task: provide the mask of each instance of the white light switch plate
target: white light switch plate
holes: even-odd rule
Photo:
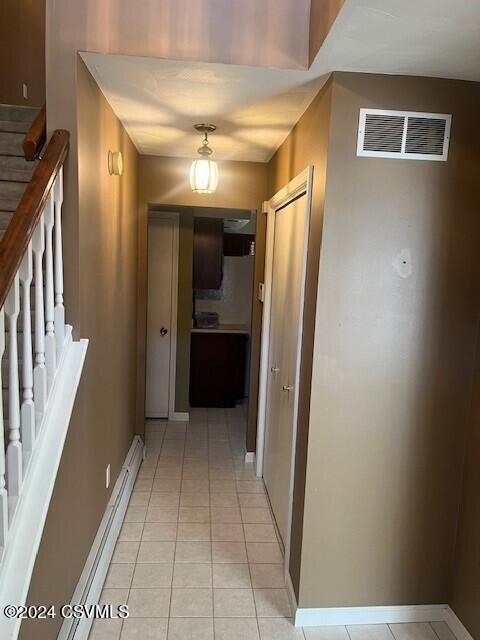
[[[109,463],[106,469],[106,489],[108,489],[110,484],[110,465]]]
[[[261,302],[264,302],[265,292],[265,287],[264,283],[259,283],[259,293],[258,297]]]

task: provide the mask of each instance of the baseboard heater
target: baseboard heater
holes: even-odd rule
[[[71,605],[94,605],[98,603],[109,566],[130,498],[138,471],[144,456],[144,444],[140,437],[136,436],[133,441],[123,466],[116,482],[110,499],[82,573],[71,601]],[[57,640],[87,640],[94,619],[89,618],[65,619],[63,623]]]

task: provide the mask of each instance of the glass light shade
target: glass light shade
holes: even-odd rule
[[[210,194],[216,191],[218,183],[218,167],[215,161],[209,159],[202,158],[193,161],[190,171],[190,185],[193,192]]]

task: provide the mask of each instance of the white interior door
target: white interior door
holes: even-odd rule
[[[280,534],[285,546],[288,536],[290,513],[290,495],[293,458],[296,389],[298,376],[303,312],[304,267],[307,212],[307,196],[305,194],[275,212],[269,351],[263,475],[266,487]]]
[[[148,239],[148,292],[147,315],[146,397],[145,414],[147,418],[168,418],[171,393],[171,369],[173,365],[172,358],[172,340],[176,333],[172,326],[172,311],[174,295],[174,259],[176,259],[174,243],[175,239],[175,223],[173,219],[160,219],[149,220]]]

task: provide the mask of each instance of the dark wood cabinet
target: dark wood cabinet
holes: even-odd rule
[[[222,284],[223,274],[223,219],[207,218],[198,218],[194,219],[193,258],[193,289],[220,289]]]
[[[215,333],[191,333],[190,390],[190,406],[195,407],[234,407],[237,401],[241,400],[244,395],[247,335],[243,334]]]
[[[224,235],[224,240],[223,251],[225,256],[246,256],[250,254],[251,246],[255,239],[255,236],[250,234],[237,234],[229,233]]]

